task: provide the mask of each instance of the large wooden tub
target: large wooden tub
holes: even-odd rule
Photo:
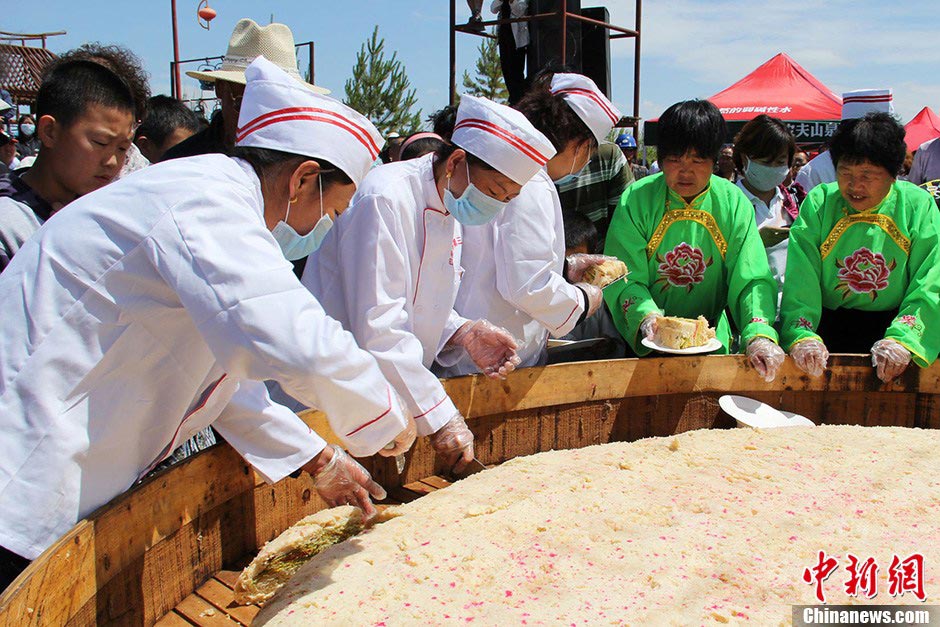
[[[0,625],[165,624],[248,625],[258,609],[229,606],[234,570],[246,564],[262,545],[302,517],[324,507],[307,476],[266,486],[230,447],[222,444],[152,478],[82,521],[37,560],[0,597]],[[694,429],[732,427],[734,422],[719,410],[716,397],[729,392],[742,393],[802,414],[819,423],[940,428],[940,365],[926,370],[910,368],[899,381],[886,386],[876,379],[867,356],[835,356],[825,377],[810,380],[788,361],[775,382],[767,385],[751,371],[742,357],[710,357],[583,362],[519,371],[502,383],[474,376],[448,380],[445,385],[477,436],[476,454],[485,464],[496,464],[513,457],[549,450],[667,435]],[[445,485],[428,443],[420,441],[410,454],[403,476],[398,476],[393,461],[379,458],[364,461],[395,501],[407,501]]]

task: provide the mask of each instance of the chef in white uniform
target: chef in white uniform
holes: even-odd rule
[[[465,228],[463,264],[465,271],[455,305],[457,313],[468,318],[484,318],[508,330],[519,342],[518,353],[523,367],[545,364],[547,336],[562,337],[602,305],[603,295],[599,288],[579,281],[586,269],[609,258],[601,255],[575,255],[566,262],[562,210],[555,184],[576,176],[586,166],[598,143],[603,141],[622,115],[589,78],[578,74],[558,73],[542,77],[542,84],[536,84],[516,106],[541,131],[551,140],[558,151],[497,217],[489,224]],[[439,359],[439,371],[445,376],[456,376],[480,371],[464,354],[454,359],[445,353]]]
[[[369,173],[347,209],[328,234],[321,248],[310,257],[302,280],[322,304],[328,314],[342,322],[363,348],[371,352],[415,419],[419,435],[430,435],[431,443],[447,464],[459,470],[472,459],[472,434],[436,376],[429,369],[439,352],[468,353],[480,370],[496,377],[514,368],[516,343],[509,334],[481,319],[471,320],[457,315],[452,309],[463,272],[461,265],[463,226],[491,221],[556,152],[548,140],[516,110],[465,94],[458,109],[452,141],[439,151],[417,159],[380,166]]]
[[[172,161],[152,166],[80,199],[53,217],[25,244],[0,278],[0,470],[0,545],[4,554],[33,559],[80,519],[133,485],[180,443],[210,424],[267,480],[273,482],[301,468],[314,474],[318,491],[332,504],[350,502],[371,511],[369,496],[383,498],[383,491],[340,447],[329,447],[292,412],[271,402],[261,381],[274,378],[294,396],[324,410],[352,454],[367,457],[394,441],[399,452],[408,446],[406,418],[376,363],[300,284],[282,250],[304,248],[325,206],[343,207],[379,152],[380,135],[367,119],[339,102],[310,91],[260,56],[246,71],[247,85],[239,122],[238,159],[216,154]]]

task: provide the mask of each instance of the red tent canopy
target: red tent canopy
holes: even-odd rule
[[[786,54],[779,53],[736,83],[707,99],[718,107],[727,121],[749,121],[761,112],[785,120],[837,121],[841,119],[842,100],[835,94]]]
[[[905,127],[906,134],[905,141],[909,150],[915,151],[925,142],[935,138],[940,137],[940,118],[928,107],[924,107]]]
[[[842,100],[801,66],[784,53],[779,53],[730,87],[707,99],[717,106],[728,123],[730,136],[734,135],[745,123],[762,113],[784,120],[799,144],[826,142],[833,134],[841,118]],[[644,126],[647,142],[655,143],[658,118],[647,121]]]

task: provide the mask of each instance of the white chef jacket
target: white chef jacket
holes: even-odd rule
[[[737,185],[755,208],[755,218],[758,229],[766,227],[787,228],[791,226],[793,219],[784,207],[785,200],[781,189],[777,186],[774,196],[768,204],[753,194],[746,188],[742,179],[738,181]],[[778,286],[778,294],[777,305],[779,310],[785,278],[789,237],[771,247],[765,247],[768,258],[768,264]]]
[[[801,185],[808,194],[817,185],[836,181],[836,174],[835,167],[832,160],[830,151],[826,150],[815,157],[802,167],[797,175],[795,182]]]
[[[523,368],[545,363],[547,336],[562,337],[574,328],[585,309],[584,294],[562,276],[565,254],[564,228],[561,205],[555,185],[543,168],[524,186],[520,192],[491,223],[463,228],[464,251],[461,262],[465,270],[454,308],[460,316],[470,319],[485,319],[508,330],[520,345],[517,351]],[[445,377],[480,372],[464,350],[452,356],[448,350],[437,357]]]
[[[466,320],[454,314],[453,307],[461,277],[462,232],[460,224],[446,211],[438,193],[432,169],[433,153],[423,157],[376,167],[368,173],[346,211],[336,221],[318,251],[309,257],[302,280],[332,317],[340,321],[354,335],[360,346],[374,354],[386,378],[395,388],[416,421],[419,435],[429,435],[448,422],[458,412],[438,379],[429,369],[442,347]]]
[[[326,444],[294,414],[270,400],[260,380],[276,379],[293,395],[323,409],[355,455],[372,454],[396,436],[405,424],[389,387],[374,362],[300,284],[264,222],[260,181],[248,164],[215,154],[157,164],[76,200],[50,219],[20,250],[0,277],[0,504],[0,545],[32,560],[82,517],[128,488],[188,437],[211,424],[269,481],[277,481],[314,457]]]

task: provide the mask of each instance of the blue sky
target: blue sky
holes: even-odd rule
[[[940,84],[933,71],[940,66],[940,48],[935,43],[935,0],[916,0],[888,5],[867,0],[792,0],[777,3],[718,0],[648,0],[644,4],[641,104],[641,117],[656,117],[672,102],[693,97],[706,97],[723,89],[780,51],[787,53],[836,92],[869,87],[893,87],[897,110],[905,122],[926,105],[940,110]],[[277,0],[265,2],[241,0],[212,0],[212,5],[219,13],[208,32],[196,25],[196,0],[178,0],[182,58],[223,54],[233,26],[240,17],[250,17],[263,24],[273,20],[289,24],[297,41],[316,41],[316,82],[333,90],[340,98],[359,49],[377,23],[389,49],[398,52],[417,91],[424,116],[447,103],[449,0]],[[124,2],[43,0],[40,10],[34,3],[18,2],[4,8],[0,29],[24,32],[67,30],[69,35],[50,39],[50,48],[57,53],[87,41],[122,44],[134,50],[146,64],[154,93],[169,93],[172,47],[169,0],[133,0]],[[632,110],[633,41],[622,40],[612,45],[613,99],[626,114]],[[614,22],[631,28],[633,24],[633,0],[584,1],[584,6],[608,5]],[[475,61],[478,38],[458,33],[458,76]],[[468,16],[465,0],[458,0],[458,17]],[[195,91],[196,82],[184,76],[184,91]]]

